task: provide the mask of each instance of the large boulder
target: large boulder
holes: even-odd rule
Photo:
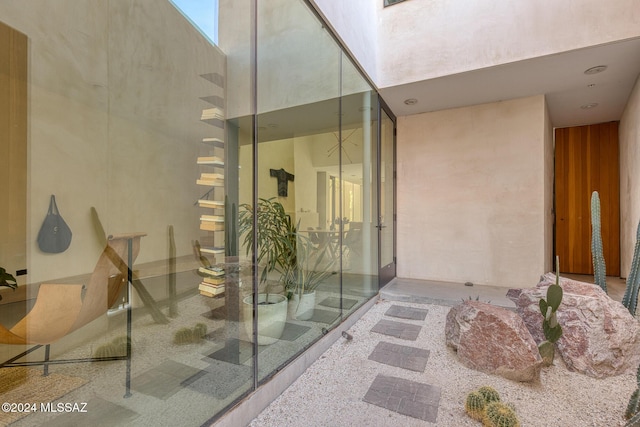
[[[563,330],[563,334],[557,343],[557,350],[569,369],[597,378],[607,377],[636,371],[640,357],[640,324],[621,303],[613,300],[597,285],[561,278],[560,285],[563,289],[563,300],[557,312],[557,319]],[[517,312],[521,315],[531,334],[537,342],[543,341],[542,318],[539,307],[539,298],[546,298],[547,288],[556,281],[556,277],[552,272],[543,276],[535,288],[510,290],[507,295],[516,305]]]
[[[531,381],[538,380],[542,362],[537,346],[521,317],[511,310],[476,301],[467,300],[461,304],[452,308],[447,315],[445,331],[447,345],[456,350],[460,362],[469,368],[488,373],[496,374],[517,381]]]

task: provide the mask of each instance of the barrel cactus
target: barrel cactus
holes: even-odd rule
[[[204,323],[199,323],[194,326],[192,333],[193,332],[194,339],[200,340],[204,338],[207,333],[207,327]]]
[[[512,408],[501,402],[492,402],[487,405],[484,417],[482,421],[484,427],[519,427],[520,425],[516,414]]]
[[[197,323],[193,328],[189,328],[185,327],[181,328],[174,333],[174,338],[173,343],[179,345],[186,344],[199,343],[204,338],[207,333],[207,326],[202,323]]]
[[[487,386],[483,386],[479,388],[477,392],[481,394],[483,397],[486,403],[497,402],[495,401],[500,401],[500,397],[498,392],[493,387]]]
[[[193,331],[189,328],[184,327],[179,329],[174,333],[174,341],[173,339],[174,344],[189,344],[193,342]]]
[[[465,410],[468,415],[475,420],[482,421],[484,414],[484,410],[487,404],[482,394],[477,391],[473,391],[467,395],[465,406]]]

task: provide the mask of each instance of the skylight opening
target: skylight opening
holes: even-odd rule
[[[190,22],[202,34],[211,42],[216,45],[218,44],[218,0],[169,0]]]

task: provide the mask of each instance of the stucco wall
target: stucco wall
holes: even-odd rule
[[[621,275],[626,278],[629,273],[635,245],[637,229],[640,218],[640,173],[638,169],[640,162],[640,77],[636,82],[627,104],[619,125],[620,159],[620,200],[621,222],[620,236],[621,256]]]
[[[203,137],[224,135],[199,120],[203,108],[211,108],[201,97],[214,95],[224,97],[224,90],[199,76],[205,73],[225,73],[224,56],[192,27],[169,2],[113,0],[109,1],[39,0],[28,1],[8,0],[0,2],[1,20],[29,36],[29,60],[28,259],[29,283],[92,272],[101,249],[91,221],[90,208],[96,206],[107,234],[141,231],[149,234],[143,240],[138,262],[161,260],[167,257],[167,225],[174,225],[178,256],[192,254],[191,241],[199,236],[198,224],[199,212],[194,203],[205,190],[195,184],[199,173],[196,161]],[[73,238],[70,248],[62,254],[43,254],[34,242],[47,210],[50,195],[55,193],[60,211],[72,230]]]
[[[384,88],[522,60],[640,36],[640,10],[636,0],[617,0],[613,3],[599,0],[568,0],[559,2],[553,0],[492,2],[490,8],[484,1],[454,2],[439,0],[412,0],[383,8],[383,1],[355,1],[313,0],[327,18],[379,88]]]
[[[377,31],[378,15],[382,5],[383,1],[359,0],[340,1],[326,0],[311,0],[316,8],[338,35],[349,51],[372,80],[377,81],[378,48]]]
[[[495,103],[398,118],[397,164],[398,256],[398,277],[519,287],[533,286],[549,266],[548,215],[549,181],[544,174],[548,172],[549,128],[543,95]]]

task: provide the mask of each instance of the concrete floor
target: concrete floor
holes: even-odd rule
[[[419,303],[429,303],[448,306],[453,306],[470,297],[474,300],[478,297],[480,301],[489,302],[497,306],[515,308],[514,303],[505,296],[509,288],[501,287],[480,285],[468,286],[456,283],[397,278],[380,291],[380,298],[389,300]],[[613,300],[621,301],[626,287],[625,280],[617,277],[607,276],[607,283],[608,294]],[[561,274],[561,276],[584,282],[593,283],[593,276],[589,275]],[[532,288],[536,283],[532,283]]]

